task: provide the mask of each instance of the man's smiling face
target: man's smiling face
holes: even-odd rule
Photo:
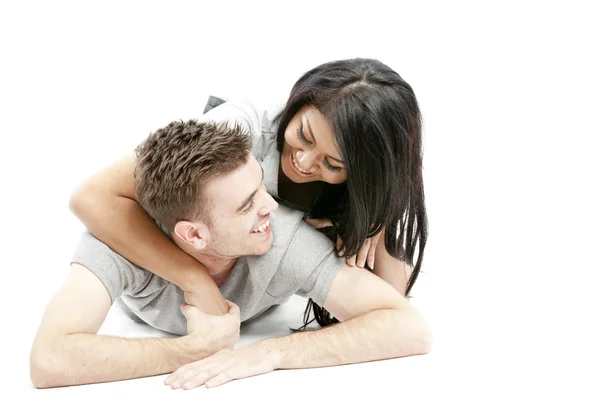
[[[249,255],[262,255],[269,251],[273,241],[273,236],[270,226],[270,213],[278,207],[277,203],[267,192],[262,182],[263,174],[262,168],[254,157],[250,155],[246,164],[231,173],[215,179],[209,182],[205,190],[205,199],[209,200],[211,221],[209,225],[210,235],[206,249],[208,253],[220,257],[237,257]]]

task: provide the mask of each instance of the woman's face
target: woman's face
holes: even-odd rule
[[[322,113],[312,106],[303,106],[292,119],[286,128],[284,136],[284,143],[281,158],[282,170],[288,178],[297,183],[304,183],[314,181],[322,181],[332,184],[338,184],[346,181],[346,173],[331,124]]]

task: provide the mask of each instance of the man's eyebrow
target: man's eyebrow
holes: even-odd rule
[[[308,129],[307,129],[314,143],[316,144],[316,141],[312,131],[308,117],[305,112],[305,114],[304,115],[307,126]],[[329,155],[327,155],[327,157],[343,165],[343,161]]]
[[[247,205],[251,202],[253,198],[256,194],[260,187],[259,187],[250,194],[242,204],[236,211],[236,214],[240,212],[244,209],[245,209]],[[262,176],[261,181],[261,185],[262,187],[262,182],[264,179],[264,170],[261,165]]]

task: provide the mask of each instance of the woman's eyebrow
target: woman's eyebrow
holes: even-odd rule
[[[310,122],[305,112],[304,114],[304,118],[307,125],[307,130],[311,137],[313,141],[313,143],[317,144],[316,140],[312,131],[312,129],[310,125]],[[329,158],[343,165],[343,161],[329,155],[325,155]]]

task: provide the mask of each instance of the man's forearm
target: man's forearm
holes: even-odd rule
[[[321,367],[356,363],[393,358],[428,353],[430,346],[430,330],[424,319],[414,310],[385,309],[372,311],[356,318],[317,331],[297,333],[287,336],[266,340],[257,344],[276,351],[281,355],[277,368],[286,369]]]
[[[34,346],[31,357],[31,373],[33,383],[38,387],[47,387],[66,386],[122,380],[163,374],[171,372],[185,364],[207,356],[214,352],[209,349],[191,349],[188,343],[188,337],[175,338],[131,339],[91,334],[76,333],[54,337],[46,346],[39,346],[50,350],[37,352]]]

